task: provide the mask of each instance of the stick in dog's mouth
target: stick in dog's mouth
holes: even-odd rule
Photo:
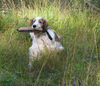
[[[22,27],[18,29],[17,30],[17,31],[22,32],[33,32],[38,31],[40,30],[36,30],[31,27]]]
[[[31,27],[22,27],[18,29],[17,30],[17,31],[22,32],[33,32],[35,30]]]
[[[17,30],[17,31],[22,32],[44,32],[42,33],[46,32],[50,40],[52,40],[52,37],[50,35],[47,30],[42,31],[34,29],[35,28],[29,27],[22,27],[18,29]]]

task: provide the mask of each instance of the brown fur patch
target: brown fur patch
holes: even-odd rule
[[[48,24],[46,20],[45,19],[41,19],[41,20],[43,23],[43,24],[42,28],[46,30],[48,29]]]
[[[35,22],[34,18],[30,20],[30,25],[31,27],[34,22]]]
[[[41,24],[43,24],[43,19],[40,19],[39,22]]]
[[[54,32],[55,36],[55,41],[60,42],[61,41],[59,37],[57,36],[56,32]]]

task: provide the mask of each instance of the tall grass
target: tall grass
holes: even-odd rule
[[[0,13],[0,86],[99,86],[100,84],[100,77],[99,79],[100,73],[100,62],[99,64],[100,56],[100,28],[99,30],[100,24],[100,18],[99,14],[97,14],[93,13],[90,9],[86,10],[82,9],[81,6],[78,1],[74,1],[74,5],[71,1],[69,5],[67,2],[63,5],[60,0],[59,1],[55,0],[56,1],[50,0],[43,0],[41,1],[37,0],[35,1],[31,0],[29,3],[28,0],[16,2],[12,0],[3,0],[3,7]],[[51,27],[50,28],[55,30],[62,38],[62,43],[64,47],[64,51],[56,54],[56,53],[42,55],[42,58],[38,60],[34,61],[33,66],[31,71],[29,71],[28,66],[28,49],[31,45],[31,40],[28,33],[18,33],[16,30],[17,28],[25,26],[29,26],[30,20],[31,19],[37,17],[37,16],[41,16],[45,18],[48,22]],[[71,3],[71,7],[69,6]]]

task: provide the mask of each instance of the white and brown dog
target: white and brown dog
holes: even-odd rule
[[[40,57],[40,53],[46,50],[47,49],[51,51],[55,51],[53,50],[60,51],[64,49],[64,48],[61,43],[60,39],[61,39],[59,35],[57,35],[57,34],[54,30],[50,29],[49,28],[47,21],[43,18],[42,17],[38,17],[36,18],[31,20],[31,26],[29,27],[24,27],[17,29],[19,32],[30,32],[30,35],[32,39],[32,45],[29,49],[29,66],[33,65],[32,64],[32,61],[38,57]]]

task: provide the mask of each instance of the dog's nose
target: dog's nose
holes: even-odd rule
[[[35,26],[37,25],[33,25],[33,28],[37,27]]]

